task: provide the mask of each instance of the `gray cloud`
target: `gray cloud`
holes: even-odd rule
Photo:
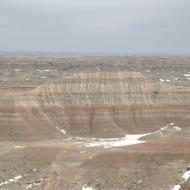
[[[0,0],[0,50],[31,51],[45,51],[74,52],[110,52],[117,53],[121,52],[137,54],[190,54],[190,37],[189,39],[190,27],[189,23],[190,17],[189,9],[190,3],[188,0],[108,0],[28,0]]]

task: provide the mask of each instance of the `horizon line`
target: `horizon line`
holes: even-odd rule
[[[17,50],[0,50],[0,56],[5,56],[7,55],[12,56],[10,55],[19,56],[136,56],[134,57],[143,56],[147,56],[145,57],[153,56],[158,57],[162,56],[175,57],[190,57],[190,53],[147,53],[143,52],[139,53],[129,52],[100,52],[96,51],[92,52],[78,51],[80,52],[74,51],[47,51],[23,50],[24,51],[20,50],[16,51]]]

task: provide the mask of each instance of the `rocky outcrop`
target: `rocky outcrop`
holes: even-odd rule
[[[162,126],[172,122],[176,123],[182,127],[187,127],[190,120],[190,88],[187,87],[173,86],[145,78],[141,73],[136,72],[118,71],[113,72],[85,72],[67,77],[63,80],[49,82],[20,97],[17,106],[18,111],[28,127],[34,129],[38,135],[41,134],[41,138],[58,138],[66,135],[73,136],[111,137],[116,137],[123,136],[127,133],[141,133],[152,132],[158,129]]]

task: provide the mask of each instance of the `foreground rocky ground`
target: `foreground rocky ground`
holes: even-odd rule
[[[15,58],[1,57],[0,62],[0,180],[0,189],[9,190],[24,190],[28,189],[43,190],[61,190],[65,189],[72,190],[102,190],[106,189],[117,190],[123,189],[136,190],[161,190],[180,189],[189,190],[190,176],[190,92],[190,58],[184,57],[174,57],[170,58],[162,57],[137,58],[131,57],[19,57]],[[137,137],[133,134],[142,134]]]

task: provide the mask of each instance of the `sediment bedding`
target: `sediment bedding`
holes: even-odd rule
[[[134,189],[138,190],[169,189],[176,187],[189,190],[190,140],[190,90],[189,79],[190,69],[189,58],[152,58],[104,57],[94,58],[90,57],[66,58],[39,58],[30,57],[14,59],[0,59],[0,78],[0,157],[0,186],[5,189],[36,189],[56,190],[69,189],[75,190],[82,189]]]
[[[132,133],[143,133],[152,132],[169,123],[174,122],[181,127],[187,127],[190,120],[190,88],[186,87],[174,86],[166,84],[145,78],[140,72],[116,71],[114,72],[86,72],[69,76],[63,80],[49,82],[19,97],[16,107],[22,118],[30,129],[33,128],[39,134],[44,132],[44,126],[49,133],[43,138],[57,138],[65,136],[83,136],[102,137],[106,138],[111,137],[120,137]],[[64,130],[66,134],[61,134],[56,127]]]

